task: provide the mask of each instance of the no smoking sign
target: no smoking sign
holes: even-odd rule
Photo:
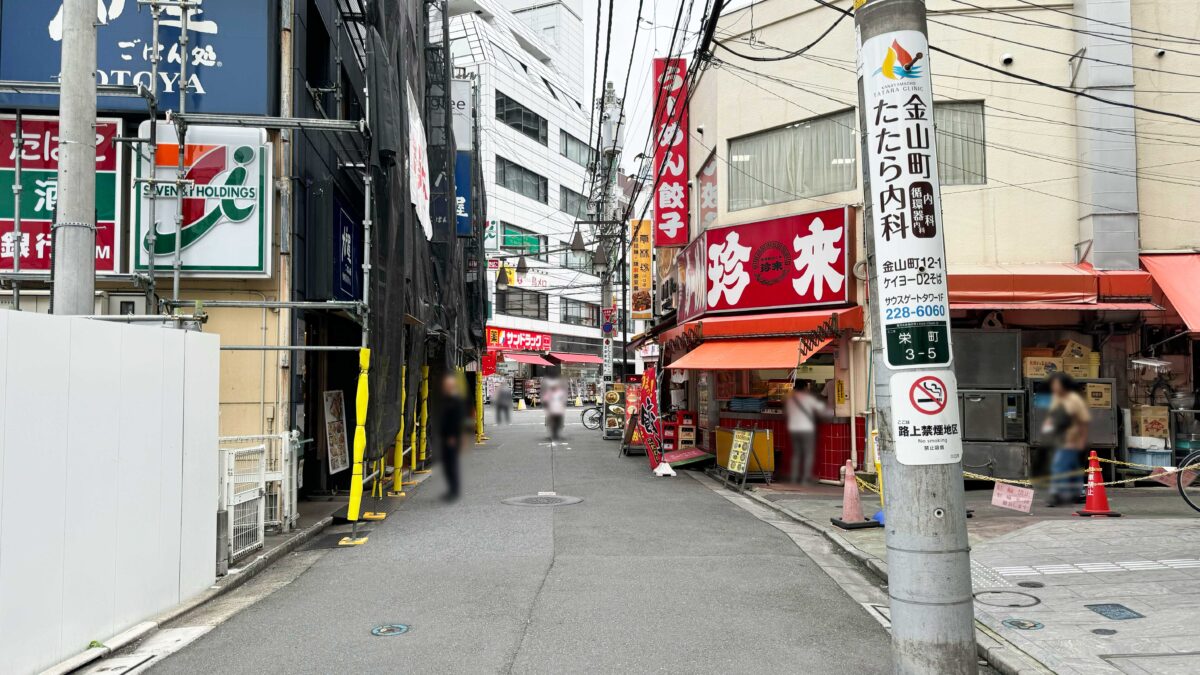
[[[950,464],[961,461],[962,455],[961,423],[957,400],[957,385],[953,370],[939,370],[932,372],[900,372],[891,376],[892,410],[891,438],[899,463],[910,465]]]

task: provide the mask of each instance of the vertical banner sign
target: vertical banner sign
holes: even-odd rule
[[[271,275],[272,211],[274,190],[272,154],[265,129],[188,126],[183,152],[184,182],[181,196],[176,181],[180,159],[175,125],[159,122],[157,156],[140,156],[133,183],[137,201],[130,230],[134,271],[148,271],[150,255],[154,258],[156,274],[170,274],[177,245],[181,253],[181,272],[192,276],[267,277]],[[139,137],[149,136],[149,120],[139,125]],[[151,227],[156,230],[153,244],[148,235]],[[150,190],[156,191],[151,213]],[[183,215],[179,228],[176,220]]]
[[[631,220],[630,225],[631,234],[630,263],[631,319],[647,320],[652,318],[653,302],[652,292],[653,282],[653,248],[651,240],[651,222],[646,220]]]
[[[451,81],[451,102],[452,126],[456,147],[460,152],[474,150],[474,102],[472,82],[470,80],[456,79]]]
[[[456,155],[455,167],[456,215],[456,236],[461,237],[470,237],[473,233],[471,218],[472,200],[472,153],[467,151],[459,150]]]
[[[699,201],[698,210],[698,227],[700,231],[708,229],[715,225],[718,212],[718,196],[716,155],[715,150],[697,174],[697,192]]]
[[[872,227],[875,244],[875,267],[880,297],[872,299],[881,317],[887,363],[894,369],[950,365],[951,359],[949,306],[933,116],[934,110],[927,37],[916,30],[888,32],[867,40],[860,51],[859,74],[862,81],[873,215]]]
[[[638,415],[638,425],[646,451],[651,470],[656,469],[661,461],[661,420],[659,416],[658,389],[655,366],[647,366],[643,374],[641,388]]]
[[[362,270],[361,227],[353,216],[350,210],[339,195],[334,196],[334,217],[333,226],[335,259],[334,266],[333,296],[335,300],[353,301],[361,298],[361,274]]]
[[[57,118],[24,115],[22,119],[23,150],[21,154],[21,242],[17,245],[15,234],[15,200],[12,188],[16,181],[17,136],[15,116],[0,116],[0,272],[14,269],[14,256],[19,252],[22,272],[45,272],[51,269],[51,231],[58,203],[59,122]],[[112,139],[122,134],[120,120],[99,119],[96,126],[96,236],[95,269],[98,274],[119,272],[120,243],[118,227],[123,201],[119,183],[122,172],[122,159]]]
[[[653,128],[656,142],[653,169],[658,181],[653,195],[654,213],[654,245],[658,247],[685,246],[689,238],[688,225],[688,123],[686,75],[686,61],[681,58],[655,58],[654,63],[654,100],[658,102]]]
[[[432,240],[431,201],[427,140],[417,100],[414,96],[410,86],[406,84],[409,127],[408,167],[410,199],[416,211],[418,220],[421,224],[427,240]]]

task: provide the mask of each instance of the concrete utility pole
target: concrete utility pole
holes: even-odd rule
[[[60,124],[57,219],[54,225],[52,306],[54,315],[89,315],[94,313],[96,216],[95,171],[96,149],[95,135],[96,115],[96,0],[65,0],[60,81]]]
[[[865,194],[864,243],[872,271],[870,278],[872,349],[886,508],[886,533],[894,672],[908,674],[964,674],[977,672],[973,606],[961,460],[962,450],[952,358],[945,256],[933,120],[934,108],[924,0],[856,0],[859,109]]]

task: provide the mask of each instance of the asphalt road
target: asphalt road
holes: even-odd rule
[[[618,458],[617,446],[584,429],[569,409],[565,443],[550,447],[538,411],[515,413],[513,426],[489,429],[491,440],[464,458],[465,494],[457,503],[442,503],[442,478],[435,474],[406,500],[391,501],[387,520],[372,525],[368,544],[357,548],[327,549],[298,577],[240,612],[153,668],[152,673],[325,673],[353,671],[435,673],[881,673],[891,671],[886,631],[785,535],[689,477],[653,478],[643,457]],[[507,506],[499,500],[541,491],[583,498],[583,503],[554,507]],[[371,627],[394,622],[411,626],[404,636],[374,637]]]

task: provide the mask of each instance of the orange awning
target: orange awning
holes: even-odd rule
[[[801,351],[799,338],[720,340],[702,343],[669,365],[668,369],[711,370],[792,369],[801,364],[832,341],[828,339],[818,342],[809,349]]]
[[[549,361],[537,354],[510,352],[506,352],[503,354],[505,361],[513,361],[532,365],[549,366],[555,365]]]
[[[704,339],[745,336],[749,337],[796,336],[815,331],[832,318],[836,318],[838,331],[863,331],[863,309],[859,305],[843,309],[766,313],[738,316],[718,316],[701,318],[670,329],[657,338],[662,344],[687,332],[698,328]]]
[[[1197,281],[1200,277],[1200,254],[1141,255],[1141,262],[1151,274],[1156,284],[1192,334],[1200,334],[1200,293],[1197,293]]]
[[[950,265],[948,279],[951,307],[958,303],[1065,303],[1069,304],[1094,303],[1098,300],[1098,281],[1096,272],[1073,264],[1057,263],[1031,264]]]
[[[950,304],[952,310],[1026,310],[1049,311],[1128,311],[1159,312],[1164,311],[1162,307],[1150,302],[1053,303],[1000,303],[996,302],[980,303],[970,303],[954,302]]]

